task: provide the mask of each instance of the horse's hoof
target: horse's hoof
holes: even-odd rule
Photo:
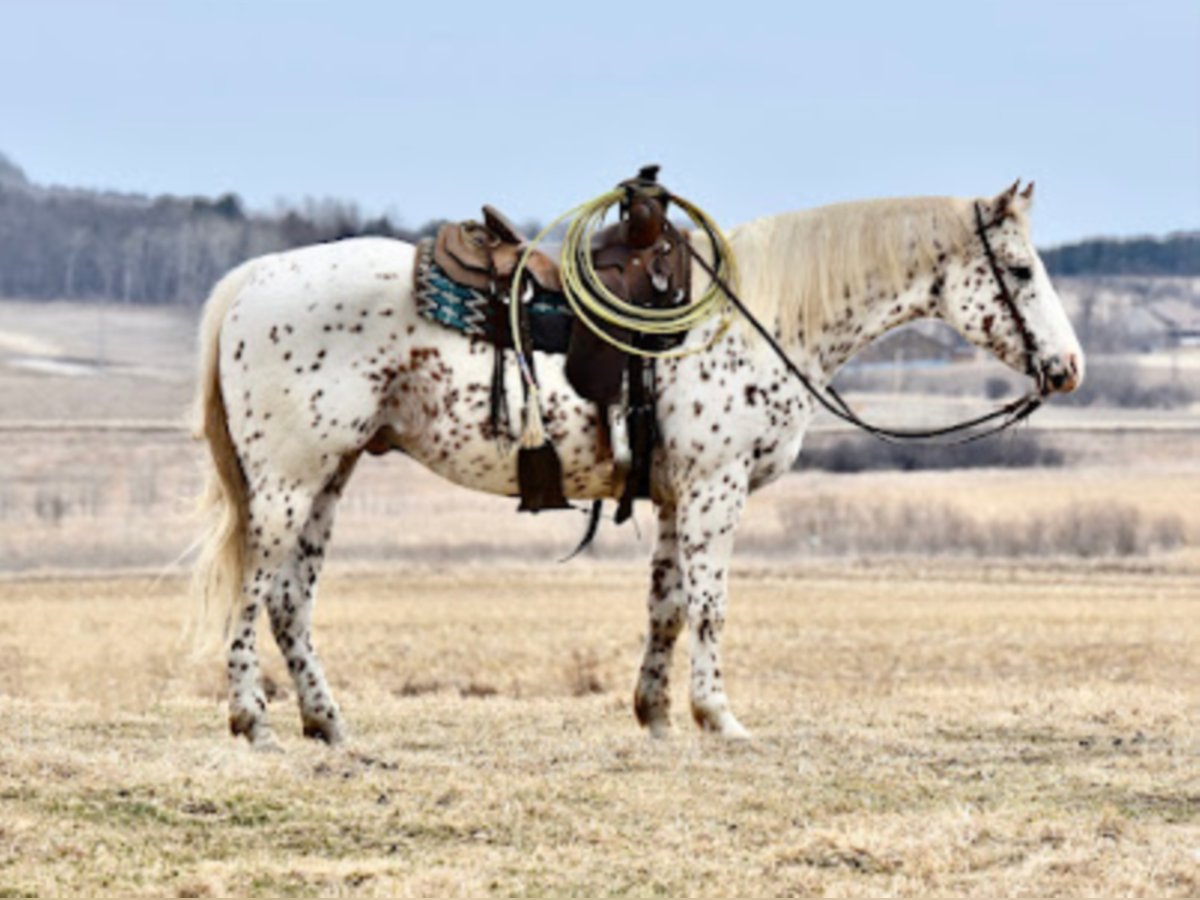
[[[634,711],[638,723],[649,731],[652,738],[661,739],[668,737],[671,729],[669,711],[669,707],[660,696],[659,702],[652,702],[647,695],[639,687],[634,694]]]
[[[345,739],[342,729],[335,722],[323,719],[304,717],[302,723],[303,737],[321,741],[332,747],[342,744]]]
[[[283,747],[275,736],[269,729],[265,729],[257,736],[250,741],[250,745],[253,751],[257,753],[272,754],[282,754],[285,752]]]
[[[727,740],[736,741],[748,741],[752,739],[751,733],[726,709],[712,710],[693,706],[692,710],[693,718],[702,731],[716,735]]]
[[[727,740],[740,742],[753,740],[753,734],[738,722],[737,720],[730,716],[730,722],[724,725],[718,730],[718,734],[723,738]]]
[[[660,717],[643,723],[652,739],[657,740],[667,740],[671,735],[671,726],[669,718],[665,717]]]
[[[253,749],[257,751],[274,752],[284,752],[282,748],[264,717],[245,710],[230,715],[229,722],[230,733],[235,737],[244,737]]]

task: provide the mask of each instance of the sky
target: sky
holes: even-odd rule
[[[547,219],[607,189],[648,161],[663,164],[662,181],[727,225],[792,209],[859,198],[928,194],[991,195],[1018,177],[1037,180],[1033,236],[1043,246],[1099,235],[1155,234],[1200,228],[1200,3],[1195,0],[957,0],[953,2],[644,2],[403,2],[0,0],[0,149],[39,183],[178,195],[236,192],[253,208],[271,211],[279,202],[328,197],[356,201],[367,214],[388,213],[406,225],[475,216],[481,202],[493,202],[516,220]]]

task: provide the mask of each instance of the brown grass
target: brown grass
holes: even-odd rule
[[[273,648],[265,678],[286,756],[261,757],[225,736],[221,659],[189,656],[182,580],[115,576],[63,579],[62,572],[166,569],[196,535],[185,504],[197,488],[196,448],[170,433],[0,432],[0,896],[129,894],[161,896],[700,895],[1198,895],[1200,882],[1200,474],[1194,433],[1054,434],[1073,465],[1057,470],[792,475],[751,500],[740,535],[724,667],[735,707],[758,740],[733,746],[696,735],[677,694],[677,735],[652,743],[634,725],[629,699],[643,635],[644,567],[587,560],[552,566],[579,538],[581,516],[513,517],[514,501],[457,490],[398,457],[363,463],[342,505],[317,623],[317,639],[355,737],[344,752],[300,740],[293,689]],[[190,400],[194,322],[173,312],[52,304],[0,304],[0,420],[178,419]],[[880,560],[923,527],[918,554],[944,552],[961,535],[1025,535],[1031,523],[1067,522],[1057,558],[1022,561]],[[1070,547],[1104,546],[1083,525],[1177,520],[1184,549],[1070,562]],[[825,505],[861,532],[891,521],[883,547],[848,532],[842,549],[816,548],[795,527]],[[978,408],[870,396],[858,398],[863,414],[947,420]],[[604,528],[597,559],[642,560],[649,553],[650,519],[639,512],[643,530]],[[40,375],[18,357],[36,352],[98,366],[79,377]],[[1093,423],[1104,412],[1050,407],[1038,422]],[[828,553],[868,554],[860,563],[840,562]]]
[[[905,554],[996,556],[1062,556],[1158,555],[1165,549],[1200,560],[1200,463],[1186,457],[1173,463],[1148,466],[1092,466],[1057,469],[792,474],[752,497],[738,536],[737,559],[786,564],[808,557]],[[199,488],[199,447],[179,433],[80,433],[34,432],[0,434],[0,573],[168,569],[197,537],[200,524],[187,513]],[[514,500],[479,494],[450,485],[410,461],[398,456],[362,461],[340,505],[330,557],[333,566],[542,561],[548,564],[568,553],[585,527],[582,514],[516,516]],[[654,525],[644,504],[635,514],[642,528],[602,526],[595,557],[631,561],[648,557]]]
[[[271,708],[288,753],[277,758],[255,754],[225,735],[219,660],[189,661],[179,653],[183,585],[132,579],[7,582],[0,591],[0,896],[59,894],[377,896],[480,895],[1196,895],[1200,849],[1200,599],[1196,572],[1187,569],[976,566],[922,563],[737,572],[725,655],[732,700],[757,741],[735,746],[694,734],[679,696],[675,737],[652,743],[635,726],[628,700],[640,647],[642,572],[608,567],[452,574],[421,570],[331,579],[318,611],[318,640],[355,736],[346,751],[331,751],[299,739],[293,692],[272,649],[267,673],[279,688]]]

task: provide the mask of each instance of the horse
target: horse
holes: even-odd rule
[[[338,500],[364,450],[403,452],[445,479],[478,491],[517,496],[516,442],[496,440],[489,414],[493,347],[418,316],[413,299],[414,246],[400,240],[364,237],[279,252],[245,262],[218,281],[202,313],[195,435],[208,443],[208,476],[202,503],[211,521],[195,571],[195,592],[227,615],[229,728],[258,748],[279,747],[268,720],[256,648],[257,621],[262,606],[296,687],[303,735],[337,745],[348,733],[313,646],[310,618]],[[1033,184],[1021,191],[1018,182],[991,198],[929,197],[867,200],[762,218],[733,229],[727,238],[738,262],[741,299],[818,390],[858,351],[883,333],[918,318],[942,319],[968,341],[1035,380],[1042,395],[1074,390],[1083,378],[1083,353],[1029,234]],[[654,737],[670,733],[669,671],[675,642],[686,624],[689,636],[691,713],[700,729],[734,739],[748,736],[726,698],[720,652],[735,531],[748,495],[791,470],[816,407],[813,398],[762,336],[738,324],[715,336],[716,319],[695,326],[684,341],[699,352],[659,362],[655,399],[660,437],[652,456],[651,498],[658,520],[647,601],[648,629],[632,705],[637,719]],[[563,374],[563,357],[538,353],[536,360],[546,431],[562,459],[564,490],[575,501],[617,496],[611,453],[600,450],[598,412],[574,393]],[[503,382],[513,409],[522,402],[520,379],[509,353]],[[702,235],[692,238],[701,258],[713,252]]]

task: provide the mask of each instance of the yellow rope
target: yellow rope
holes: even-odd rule
[[[539,447],[545,440],[538,388],[527,356],[533,348],[523,348],[519,316],[523,276],[533,250],[561,223],[570,218],[559,263],[563,292],[572,311],[599,338],[627,353],[648,358],[679,358],[707,350],[725,335],[733,319],[733,307],[717,283],[711,280],[707,290],[681,307],[651,308],[636,306],[609,291],[594,271],[590,242],[610,209],[625,197],[625,189],[617,188],[568,210],[540,231],[525,249],[514,272],[509,302],[510,326],[514,348],[528,391],[522,446]],[[605,331],[600,322],[640,334],[680,335],[717,316],[720,323],[706,342],[664,350],[647,349],[628,344]],[[716,239],[721,263],[718,273],[727,284],[737,286],[737,268],[732,249],[720,228],[701,208],[672,194],[671,200],[684,210],[695,224],[702,227]],[[600,296],[593,295],[587,284],[593,285]]]
[[[520,357],[525,352],[520,340],[518,295],[529,257],[538,245],[564,220],[571,218],[564,240],[559,265],[564,294],[573,312],[597,336],[625,352],[643,357],[677,358],[707,350],[723,336],[732,320],[733,308],[715,281],[702,293],[683,306],[660,308],[641,307],[630,303],[608,290],[596,275],[590,249],[593,235],[599,230],[608,211],[624,198],[625,190],[618,188],[568,210],[543,229],[526,248],[514,273],[509,306],[514,346]],[[716,316],[720,316],[720,324],[709,340],[701,344],[666,350],[655,350],[633,346],[614,337],[601,327],[599,321],[640,334],[674,335],[686,332]],[[719,243],[721,266],[719,273],[728,284],[737,285],[736,261],[726,238],[714,221],[700,209],[686,200],[672,196],[671,200],[681,207],[697,225],[705,226]],[[587,284],[593,285],[600,296],[593,295]]]

